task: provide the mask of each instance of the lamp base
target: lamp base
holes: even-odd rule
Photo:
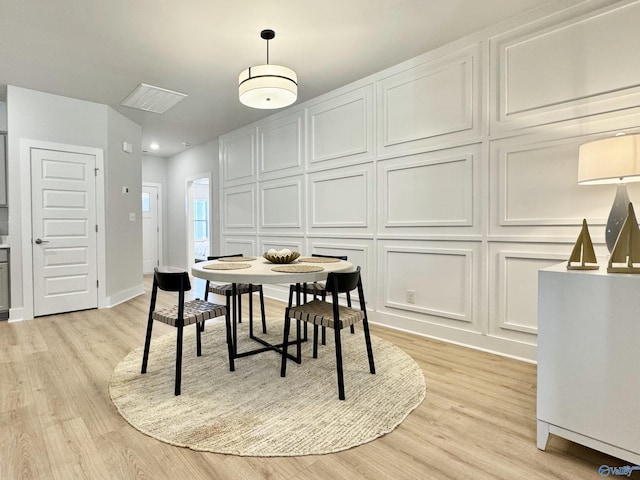
[[[627,216],[629,202],[630,202],[627,189],[627,185],[624,183],[619,183],[617,187],[616,194],[608,219],[605,232],[606,243],[609,253],[612,252],[623,224]]]

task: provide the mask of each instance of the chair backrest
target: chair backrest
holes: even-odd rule
[[[335,256],[331,255],[315,254],[310,255],[313,257],[332,258],[339,259],[345,261],[347,261],[347,256]]]
[[[326,286],[326,290],[333,293],[331,294],[342,293],[346,293],[356,289],[360,282],[360,266],[358,266],[354,272],[330,272],[327,277]]]
[[[209,256],[208,255],[207,260],[217,260],[221,258],[239,257],[243,257],[243,254],[239,253],[240,254],[228,255]]]
[[[170,267],[161,267],[163,266],[154,268],[154,282],[161,290],[174,292],[187,291],[191,290],[191,286],[188,273],[186,271],[177,269]]]

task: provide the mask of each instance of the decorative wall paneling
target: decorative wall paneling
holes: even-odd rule
[[[482,109],[480,83],[480,44],[475,44],[441,57],[429,58],[426,62],[405,70],[397,71],[393,68],[386,72],[377,82],[378,156],[383,157],[399,155],[477,141],[481,133],[481,115]]]
[[[248,183],[257,180],[257,137],[256,128],[252,126],[248,128],[244,128],[227,135],[221,137],[219,146],[221,166],[220,170],[222,181],[224,186],[229,186]]]
[[[374,160],[374,133],[373,88],[372,83],[321,102],[310,105],[307,109],[307,156],[308,162],[306,167],[310,170],[332,168],[348,165],[358,162]]]
[[[574,244],[514,243],[501,243],[497,242],[490,245],[489,284],[493,286],[490,290],[489,315],[489,335],[535,345],[537,332],[537,312],[538,270],[566,261]]]
[[[277,178],[286,175],[298,175],[302,173],[304,161],[304,111],[296,111],[292,114],[274,119],[268,119],[258,124],[257,130],[258,146],[258,156],[260,164],[259,179]]]
[[[375,179],[372,162],[355,166],[338,168],[326,171],[309,173],[307,189],[308,219],[308,230],[310,234],[323,233],[337,233],[351,235],[373,235],[375,220],[374,214],[375,204]]]
[[[297,177],[287,177],[282,179],[260,182],[260,231],[286,231],[290,233],[304,233],[304,212],[303,177]]]
[[[490,192],[490,234],[495,237],[557,242],[574,242],[581,227],[583,218],[587,219],[592,239],[595,243],[604,243],[604,227],[615,195],[616,185],[577,185],[577,178],[579,145],[600,138],[611,136],[611,132],[597,134],[548,139],[537,135],[522,136],[490,142]],[[640,185],[631,183],[629,187],[630,198],[640,200]]]
[[[491,38],[492,60],[492,95],[491,134],[501,133],[506,131],[623,109],[637,107],[640,102],[640,59],[637,46],[640,42],[640,30],[636,27],[640,16],[640,2],[619,2],[594,11],[584,11],[588,6],[582,5]]]
[[[442,150],[384,160],[377,162],[378,196],[378,234],[383,235],[477,235],[481,233],[480,217],[481,199],[481,171],[483,164],[480,144]]]
[[[225,236],[223,242],[221,251],[225,254],[236,254],[240,253],[245,256],[251,256],[255,255],[257,242],[257,238],[254,236]]]
[[[256,213],[258,208],[256,190],[256,184],[250,184],[234,187],[225,188],[221,191],[223,216],[222,223],[222,234],[257,233],[257,228]]]
[[[639,61],[630,45],[640,39],[631,19],[638,17],[640,1],[589,0],[570,6],[559,14],[534,14],[451,44],[294,107],[221,138],[221,162],[227,166],[221,179],[224,247],[246,234],[260,234],[256,255],[270,248],[293,248],[305,253],[347,254],[354,265],[362,262],[371,320],[416,333],[531,360],[536,359],[537,270],[567,259],[584,218],[588,220],[597,255],[605,255],[603,228],[616,188],[612,186],[577,186],[578,145],[623,129],[629,133],[640,132]],[[256,135],[263,132],[267,147],[257,154]],[[631,200],[640,201],[640,184],[629,186]],[[292,205],[298,197],[302,221]],[[295,157],[301,144],[306,158]],[[239,164],[226,165],[240,155]],[[302,123],[302,139],[296,132]]]
[[[385,273],[378,278],[377,311],[390,314],[406,316],[420,322],[430,323],[473,331],[480,331],[482,315],[477,312],[481,274],[480,256],[481,246],[480,242],[449,242],[427,241],[421,242],[407,241],[379,240],[378,245],[378,272]]]

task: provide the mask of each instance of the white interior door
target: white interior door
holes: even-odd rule
[[[31,156],[33,291],[34,299],[34,316],[38,316],[93,308],[97,308],[98,293],[97,276],[96,192],[95,177],[96,159],[95,155],[43,149],[31,149]]]
[[[142,205],[143,239],[143,273],[147,274],[153,273],[154,267],[159,266],[159,211],[158,207],[159,195],[159,191],[158,187],[145,184],[142,188]]]

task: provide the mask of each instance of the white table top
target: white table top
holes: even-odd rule
[[[196,263],[191,268],[193,276],[214,282],[237,283],[266,284],[281,284],[308,283],[325,280],[329,272],[342,272],[353,271],[353,266],[350,262],[341,260],[337,262],[325,263],[294,262],[287,265],[310,265],[319,266],[324,269],[319,272],[289,273],[272,271],[272,268],[280,264],[274,264],[262,257],[258,257],[254,260],[244,262],[220,262],[216,260]],[[251,267],[234,270],[211,270],[203,267],[213,263],[238,263],[249,264]]]

